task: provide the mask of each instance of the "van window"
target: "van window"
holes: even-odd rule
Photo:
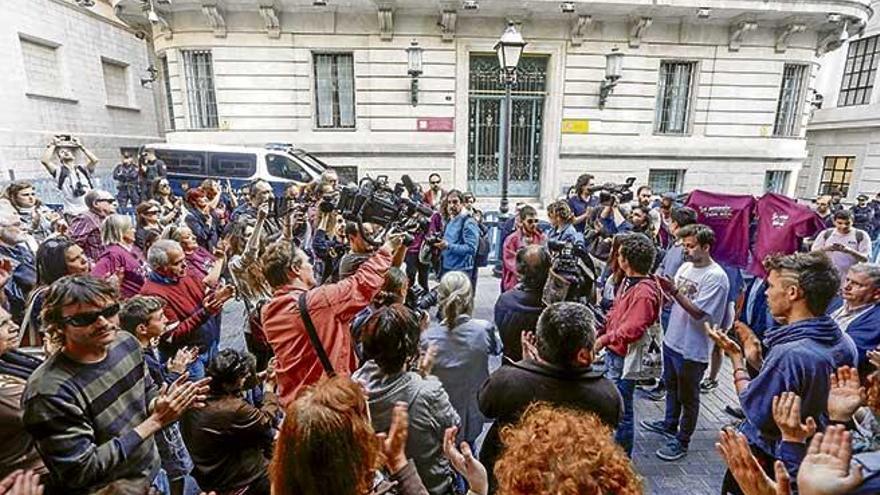
[[[252,177],[256,172],[256,155],[251,153],[241,153],[214,152],[209,153],[210,159],[210,165],[208,175],[213,176],[227,177],[246,178]]]
[[[311,177],[300,164],[286,156],[278,154],[270,154],[266,154],[266,161],[268,173],[273,176],[301,182],[306,182],[310,181]]]
[[[181,150],[170,150],[156,149],[156,156],[166,164],[167,170],[170,174],[187,175],[204,175],[206,170],[205,153],[201,152]]]

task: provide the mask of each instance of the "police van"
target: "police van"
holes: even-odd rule
[[[285,143],[269,143],[262,148],[255,147],[197,144],[156,143],[144,145],[142,149],[150,149],[155,150],[156,157],[164,162],[167,168],[167,176],[174,193],[180,195],[188,187],[197,187],[204,179],[215,179],[225,185],[228,181],[234,190],[239,190],[256,179],[266,180],[272,185],[277,198],[281,196],[285,188],[292,184],[305,184],[319,178],[328,165],[308,152]]]

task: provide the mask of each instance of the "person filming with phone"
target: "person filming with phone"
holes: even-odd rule
[[[199,277],[187,273],[187,266],[185,253],[178,242],[170,240],[158,240],[150,247],[147,258],[152,271],[141,289],[140,294],[144,296],[155,296],[165,301],[164,312],[169,321],[168,331],[160,337],[159,348],[163,359],[168,359],[184,346],[196,346],[199,350],[199,356],[189,367],[190,378],[196,380],[205,377],[205,366],[217,354],[220,334],[219,316],[225,303],[234,296],[234,287],[227,285],[220,285],[211,291]]]
[[[834,227],[824,230],[817,235],[810,250],[825,252],[830,258],[842,281],[850,267],[856,263],[867,262],[872,249],[870,236],[864,231],[853,227],[853,217],[851,212],[847,210],[838,210],[833,215]]]
[[[52,141],[48,144],[41,158],[41,162],[55,181],[58,188],[62,194],[65,215],[75,216],[84,213],[88,210],[84,200],[85,195],[94,188],[93,177],[99,159],[90,151],[84,147],[78,138],[68,135],[59,135],[53,137]],[[76,150],[81,150],[88,162],[84,165],[76,162]],[[58,163],[54,162],[53,158],[57,158]]]

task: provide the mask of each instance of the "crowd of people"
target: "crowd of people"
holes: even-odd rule
[[[490,228],[471,193],[444,189],[440,175],[430,174],[424,191],[410,198],[430,209],[424,227],[408,235],[345,218],[333,204],[342,184],[329,168],[315,182],[276,191],[271,183],[257,179],[239,191],[210,178],[178,195],[156,154],[126,155],[114,170],[117,195],[93,187],[97,158],[75,138],[55,139],[42,158],[63,199],[60,211],[41,203],[31,182],[10,182],[0,203],[0,494],[184,494],[196,489],[217,495],[308,494],[642,494],[646,484],[631,461],[636,429],[668,439],[655,456],[669,462],[687,457],[703,395],[717,388],[726,354],[739,401],[727,408],[737,421],[719,434],[718,450],[729,467],[721,490],[727,495],[880,493],[880,272],[871,248],[880,230],[880,196],[845,209],[832,197],[818,197],[814,210],[777,195],[762,197],[655,194],[647,185],[628,195],[627,187],[595,185],[590,174],[580,176],[569,194],[547,206],[547,222],[533,205],[518,204],[514,215],[496,225],[500,292],[491,322],[473,317],[479,269],[490,261]],[[636,418],[635,400],[665,400],[663,419]],[[766,252],[767,230],[772,228],[773,250]]]

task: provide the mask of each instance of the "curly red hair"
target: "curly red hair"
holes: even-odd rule
[[[369,493],[374,479],[374,471],[381,463],[378,441],[367,417],[367,405],[362,387],[347,377],[339,376],[323,379],[303,392],[289,407],[276,442],[270,469],[272,495],[361,495]]]
[[[566,495],[602,495],[612,493],[619,495],[637,495],[642,493],[642,482],[625,453],[614,441],[610,430],[593,414],[554,406],[544,403],[537,403],[529,407],[516,425],[505,427],[501,433],[504,450],[494,469],[498,484],[498,495],[524,495],[543,494]]]

